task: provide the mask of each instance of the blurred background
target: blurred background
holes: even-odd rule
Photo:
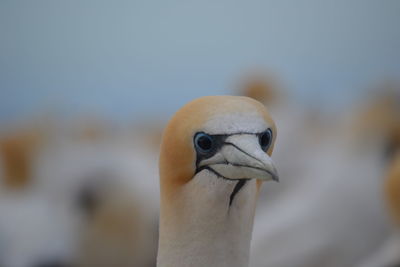
[[[159,195],[157,157],[162,130],[169,117],[185,103],[199,96],[227,94],[251,96],[266,104],[277,124],[278,136],[273,157],[281,176],[281,184],[264,184],[256,214],[250,266],[350,266],[390,267],[400,264],[400,98],[400,2],[395,0],[307,1],[176,1],[39,1],[1,0],[0,5],[0,267],[154,266],[157,247]]]

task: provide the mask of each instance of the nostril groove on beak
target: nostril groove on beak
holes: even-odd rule
[[[229,142],[224,142],[224,144],[232,146],[246,155],[256,160],[262,164],[262,166],[264,165],[262,161],[259,159],[253,156],[239,147],[233,143]]]

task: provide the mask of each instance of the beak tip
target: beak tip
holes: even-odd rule
[[[273,168],[273,180],[274,180],[279,183],[279,175],[277,170],[275,166]]]
[[[279,180],[279,176],[277,174],[273,174],[272,176],[272,180],[279,183],[280,181]]]

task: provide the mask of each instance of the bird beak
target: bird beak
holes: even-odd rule
[[[236,134],[228,137],[225,141],[219,152],[218,152],[213,156],[200,162],[199,167],[202,168],[206,168],[220,176],[227,179],[249,179],[270,180],[279,181],[278,173],[269,155],[264,151],[261,148],[258,141],[258,136],[251,134]]]

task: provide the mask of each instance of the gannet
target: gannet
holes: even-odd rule
[[[267,75],[259,73],[254,73],[250,75],[240,83],[239,89],[238,91],[240,95],[246,96],[254,99],[264,104],[268,104],[270,109],[270,105],[274,105],[282,100],[282,89],[275,77],[271,75]]]
[[[377,248],[375,252],[368,256],[358,267],[366,267],[389,266],[399,266],[400,260],[400,150],[394,156],[394,157],[389,164],[384,184],[384,191],[389,213],[392,217],[393,221],[393,228],[387,239]]]
[[[256,202],[262,180],[278,180],[278,174],[270,157],[272,153],[276,136],[276,128],[274,122],[263,105],[255,100],[246,97],[232,96],[209,96],[194,100],[183,107],[171,119],[165,129],[162,140],[159,163],[161,200],[160,211],[160,234],[157,263],[158,267],[187,267],[208,266],[223,267],[248,266],[250,245]]]

